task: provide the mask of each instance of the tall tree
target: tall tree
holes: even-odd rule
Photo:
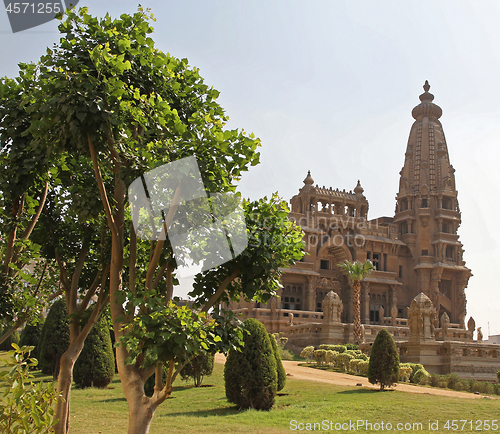
[[[35,102],[34,95],[39,85],[37,67],[32,64],[20,64],[20,74],[16,79],[0,78],[0,325],[11,325],[0,337],[0,343],[29,319],[37,317],[46,305],[49,297],[57,296],[58,288],[54,288],[53,281],[47,283],[53,273],[53,263],[43,260],[39,254],[40,246],[32,241],[32,235],[44,208],[51,177],[58,172],[50,152],[34,146],[32,134],[28,132],[33,120],[30,110]]]
[[[266,301],[274,295],[279,286],[280,269],[302,257],[302,231],[287,219],[288,208],[278,197],[243,203],[248,248],[229,261],[207,269],[198,275],[191,294],[195,299],[194,309],[177,304],[173,298],[177,267],[183,259],[183,252],[175,254],[170,238],[161,235],[142,240],[133,224],[142,216],[139,211],[130,211],[127,189],[137,178],[145,184],[148,173],[165,165],[189,157],[194,157],[206,192],[223,194],[235,192],[235,182],[249,166],[257,164],[259,140],[240,131],[222,129],[228,119],[216,101],[218,92],[204,83],[197,69],[189,67],[186,59],[179,60],[156,49],[149,35],[153,30],[149,22],[153,15],[140,8],[134,16],[123,15],[118,19],[91,17],[84,7],[77,13],[68,11],[68,18],[60,24],[61,42],[40,60],[41,81],[30,131],[42,149],[54,148],[59,153],[84,164],[91,162],[93,177],[110,240],[109,267],[109,292],[111,313],[116,340],[120,343],[116,352],[118,369],[129,407],[129,433],[147,433],[156,408],[171,394],[173,382],[184,365],[197,354],[228,349],[242,339],[242,333],[232,327],[228,318],[209,313],[219,302],[237,298],[242,293],[245,298]],[[191,209],[181,200],[189,184],[198,182],[184,172],[187,180],[176,183],[168,193],[171,205],[163,214],[160,232],[166,234],[171,227],[196,226],[202,217],[210,214],[208,208]],[[206,260],[205,250],[213,241],[212,234],[199,230],[206,238],[200,243],[187,242],[184,246],[198,264]],[[154,372],[156,377],[154,393],[150,398],[144,395],[144,383]],[[67,432],[67,409],[56,427],[56,433]],[[207,199],[211,209],[217,209],[216,196]],[[81,244],[99,244],[91,233],[91,238]],[[81,252],[75,262],[79,265],[87,256]],[[235,238],[228,238],[229,247],[234,251]],[[163,365],[167,367],[167,380],[163,382]],[[84,253],[99,250],[81,247]],[[79,215],[80,221],[85,221],[86,215]],[[75,284],[68,278],[68,288]]]
[[[357,261],[353,262],[346,261],[338,264],[338,267],[342,269],[347,276],[352,285],[353,293],[353,309],[354,341],[355,343],[359,343],[361,338],[361,329],[360,306],[360,300],[361,280],[370,274],[375,268],[369,259],[362,263]]]

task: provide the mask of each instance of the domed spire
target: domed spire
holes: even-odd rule
[[[310,170],[309,169],[307,176],[304,180],[304,184],[309,185],[313,185],[314,181],[312,177],[311,176]]]
[[[430,85],[426,79],[424,86],[424,93],[419,96],[421,103],[412,110],[412,115],[414,119],[419,120],[425,116],[432,117],[439,119],[442,114],[442,109],[438,106],[432,102],[435,96],[429,93]]]
[[[361,185],[360,183],[360,179],[359,181],[358,179],[357,184],[354,190],[354,193],[359,194],[361,194],[365,191],[364,190]]]

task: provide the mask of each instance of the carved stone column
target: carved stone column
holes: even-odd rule
[[[466,300],[465,289],[467,286],[470,277],[470,273],[462,273],[457,279],[457,284],[458,288],[457,289],[458,292],[455,305],[456,305],[456,312],[457,318],[451,318],[455,321],[458,321],[461,328],[465,329],[466,304]]]
[[[307,282],[305,298],[306,302],[305,310],[310,311],[316,311],[316,287],[317,277],[315,276],[307,276]]]
[[[388,312],[392,315],[392,311],[395,307],[397,311],[398,306],[397,291],[397,285],[392,284],[390,285],[389,298],[389,308]]]
[[[431,271],[430,269],[420,268],[421,269],[417,269],[417,288],[419,292],[423,292],[424,294],[429,295],[430,289],[430,279]]]
[[[432,270],[430,278],[430,298],[434,305],[437,311],[439,311],[439,303],[438,299],[439,293],[439,283],[441,280],[443,269],[442,267],[437,267]]]
[[[370,323],[369,316],[370,298],[369,289],[369,282],[362,281],[361,283],[362,287],[361,292],[361,323],[364,324],[368,324]]]

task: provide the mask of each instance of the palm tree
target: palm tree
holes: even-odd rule
[[[360,303],[360,298],[361,280],[370,274],[375,268],[371,262],[372,261],[366,260],[363,264],[357,261],[353,262],[346,261],[337,265],[344,271],[351,283],[352,283],[353,293],[353,309],[354,339],[355,343],[359,343],[361,335]]]

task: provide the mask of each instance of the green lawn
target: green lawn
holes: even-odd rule
[[[447,398],[428,395],[420,395],[394,391],[381,392],[360,388],[336,386],[287,378],[287,386],[277,398],[275,407],[269,412],[253,411],[240,411],[226,401],[222,374],[223,366],[215,363],[214,374],[203,382],[213,387],[192,388],[189,383],[179,382],[171,398],[161,405],[156,412],[150,434],[185,433],[263,433],[267,434],[297,432],[311,432],[299,424],[333,422],[333,430],[324,430],[317,426],[315,432],[344,432],[335,429],[335,423],[344,423],[347,429],[350,420],[355,425],[358,420],[367,421],[372,424],[372,429],[358,428],[362,432],[382,432],[381,422],[392,424],[392,432],[452,432],[451,420],[474,421],[471,430],[469,421],[462,431],[463,422],[458,422],[458,433],[478,433],[479,424],[475,421],[500,419],[500,400]],[[71,411],[71,432],[79,434],[94,434],[98,433],[115,434],[126,432],[128,411],[120,380],[116,377],[110,387],[102,390],[98,389],[72,390]],[[421,423],[423,430],[407,424],[407,430],[397,430],[397,423],[408,424]],[[439,421],[439,431],[429,431],[429,420],[433,422]],[[443,428],[446,420],[450,420],[450,429]],[[500,429],[490,431],[500,433]]]

